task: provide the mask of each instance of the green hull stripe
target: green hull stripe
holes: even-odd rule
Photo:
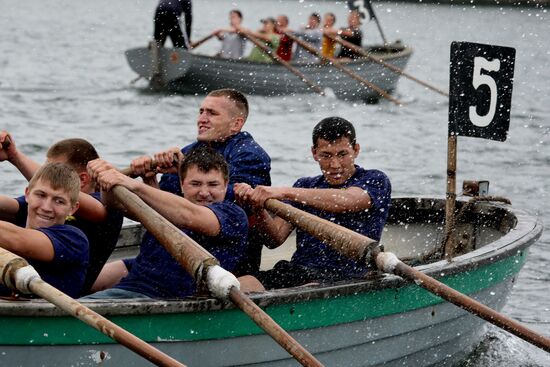
[[[386,289],[328,299],[316,299],[304,302],[266,307],[265,311],[287,331],[323,327],[406,312],[430,306],[443,302],[440,298],[412,284],[398,289]],[[219,311],[173,314],[113,316],[112,321],[148,342],[181,340],[192,341],[235,337],[264,333],[240,310]],[[0,320],[0,345],[60,345],[114,343],[111,339],[71,317],[14,317],[2,316]],[[472,294],[500,283],[519,272],[526,259],[526,250],[511,257],[467,272],[441,278],[445,284],[465,294]]]

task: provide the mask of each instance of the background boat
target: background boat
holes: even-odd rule
[[[364,280],[313,285],[271,291],[255,294],[251,298],[327,366],[412,366],[451,365],[464,358],[479,341],[484,333],[483,321],[467,312],[398,277],[374,273]],[[506,205],[487,203],[475,203],[459,219],[460,238],[471,251],[454,258],[452,262],[441,260],[419,265],[421,260],[441,244],[442,219],[444,215],[444,199],[401,198],[393,200],[390,216],[381,242],[385,247],[429,275],[497,310],[502,308],[527,257],[528,249],[542,234],[542,225],[534,218]],[[127,300],[86,302],[94,309],[171,356],[191,366],[296,366],[296,362],[243,314],[230,305],[208,298],[196,297],[181,301]],[[35,300],[24,302],[0,302],[0,366],[28,366],[40,360],[48,366],[93,366],[100,362],[105,366],[143,366],[143,360],[93,329],[89,328],[43,301]],[[120,243],[120,250],[134,249],[142,231],[138,226],[126,230]]]
[[[158,90],[188,94],[206,94],[213,90],[223,88],[235,88],[247,94],[272,96],[316,93],[308,85],[282,65],[275,63],[253,62],[242,59],[226,59],[193,53],[183,49],[161,48],[158,56],[160,73],[158,78],[151,79],[155,69],[151,48],[144,47],[126,50],[126,58],[132,70],[142,77],[153,80],[152,87]],[[292,63],[294,67],[304,74],[308,79],[322,88],[328,88],[339,98],[344,100],[374,102],[380,98],[379,94],[365,85],[327,64]],[[371,60],[362,58],[342,63],[358,75],[391,94],[395,89],[400,74],[391,72],[385,67]],[[403,69],[412,53],[412,49],[399,43],[385,47],[374,47],[367,49],[373,56]]]

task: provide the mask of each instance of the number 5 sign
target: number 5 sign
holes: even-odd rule
[[[469,136],[501,141],[506,140],[510,119],[510,115],[515,55],[515,49],[511,48],[464,42],[452,42],[451,48],[450,94],[449,101],[449,135]]]

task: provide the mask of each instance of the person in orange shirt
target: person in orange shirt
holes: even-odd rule
[[[334,27],[336,20],[335,14],[330,12],[325,14],[324,13],[323,22],[323,31],[324,35],[322,41],[322,55],[329,58],[333,58],[335,54],[336,47],[336,43],[337,42],[326,36],[327,33],[332,34],[338,33]]]

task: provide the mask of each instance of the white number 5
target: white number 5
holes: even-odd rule
[[[479,88],[482,85],[487,85],[490,90],[490,101],[489,110],[487,114],[483,116],[479,115],[476,110],[476,106],[469,106],[469,118],[474,125],[481,127],[485,127],[489,125],[493,119],[496,111],[497,95],[497,88],[495,80],[491,76],[487,75],[481,74],[481,70],[494,71],[499,71],[500,67],[500,60],[497,59],[490,61],[482,57],[474,57],[474,67],[472,83],[475,89]]]

